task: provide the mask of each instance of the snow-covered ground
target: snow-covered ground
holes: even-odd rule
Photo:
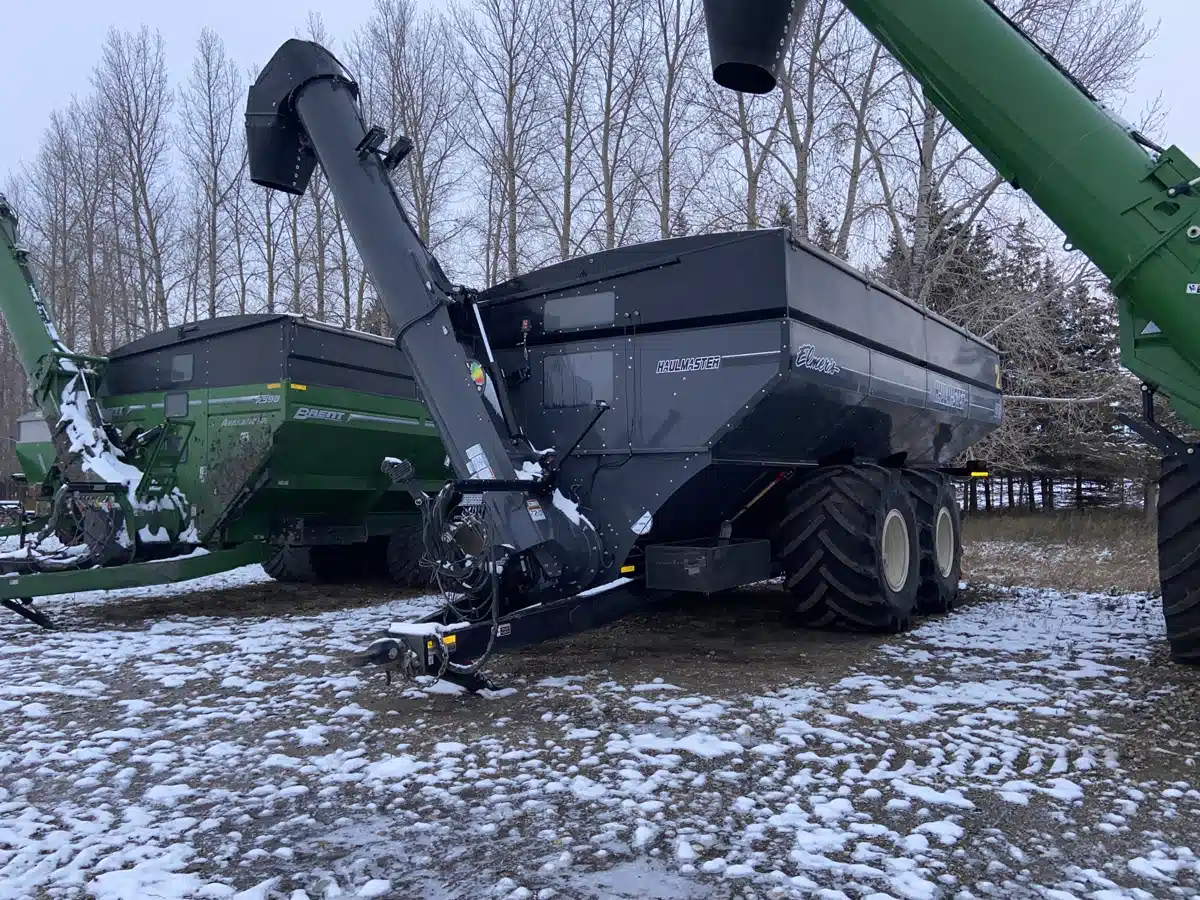
[[[800,633],[793,664],[737,651],[755,635],[714,635],[712,653],[669,654],[676,632],[649,619],[639,635],[625,630],[558,656],[544,652],[502,660],[504,689],[484,698],[394,683],[347,668],[341,655],[431,606],[431,598],[357,603],[350,610],[260,614],[222,598],[278,589],[253,567],[193,584],[118,594],[49,598],[41,603],[65,628],[42,634],[14,617],[0,618],[0,898],[324,898],[328,897],[561,898],[1032,898],[1055,900],[1200,896],[1200,800],[1194,703],[1171,720],[1172,702],[1197,693],[1195,673],[1162,662],[1158,604],[1147,598],[997,590],[898,639],[837,639]],[[650,646],[658,640],[663,655],[613,653],[609,644]],[[152,605],[172,590],[181,602]],[[199,587],[196,609],[182,601]]]

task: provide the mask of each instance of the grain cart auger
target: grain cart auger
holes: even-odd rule
[[[1117,300],[1122,362],[1143,384],[1142,418],[1121,417],[1125,424],[1162,452],[1158,509],[1158,547],[1164,618],[1174,660],[1200,664],[1200,452],[1155,422],[1154,394],[1161,392],[1190,427],[1200,428],[1200,169],[1179,147],[1159,147],[1112,111],[989,0],[842,0],[843,4],[923,87],[926,96],[1014,189],[1022,190],[1066,234],[1066,249],[1080,249],[1106,277]],[[774,88],[796,23],[794,0],[704,0],[714,80],[732,90],[766,93]]]
[[[454,479],[430,494],[414,485],[411,462],[399,453],[379,465],[422,509],[424,549],[448,604],[425,621],[394,627],[355,659],[409,675],[434,674],[479,685],[479,668],[493,650],[528,644],[611,620],[668,592],[713,593],[783,575],[803,623],[888,631],[906,629],[917,609],[946,611],[957,594],[961,545],[949,464],[1000,423],[999,357],[992,347],[781,229],[698,236],[642,244],[569,260],[480,291],[452,284],[410,225],[389,176],[413,146],[362,120],[355,80],[326,49],[309,41],[289,40],[279,48],[248,93],[246,121],[250,177],[257,185],[302,195],[318,163],[340,207],[374,288],[397,329],[396,339],[443,441]]]
[[[174,481],[175,464],[190,431],[186,410],[168,410],[165,424],[123,435],[107,421],[95,397],[106,366],[106,359],[72,352],[61,340],[31,271],[27,250],[21,246],[16,212],[4,197],[0,196],[0,309],[18,353],[36,405],[45,421],[54,456],[42,489],[49,493],[50,514],[36,534],[19,533],[16,548],[0,541],[0,604],[41,626],[51,628],[50,620],[32,605],[31,598],[70,591],[130,586],[167,580],[174,568],[162,559],[194,551],[197,540],[190,505]]]

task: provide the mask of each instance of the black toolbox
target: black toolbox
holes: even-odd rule
[[[645,585],[647,589],[710,594],[769,579],[771,575],[771,542],[765,539],[743,540],[713,538],[706,541],[691,541],[650,545],[645,548]]]

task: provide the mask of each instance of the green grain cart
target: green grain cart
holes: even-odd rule
[[[192,506],[201,545],[267,542],[275,548],[265,564],[269,573],[282,580],[337,581],[387,574],[405,587],[420,584],[419,520],[408,492],[395,488],[380,468],[380,460],[403,448],[431,489],[445,482],[444,451],[431,418],[419,401],[404,357],[387,338],[330,326],[298,315],[268,314],[234,316],[188,324],[142,338],[111,353],[99,397],[108,421],[125,435],[149,430],[171,419],[192,423],[182,444],[174,479]]]

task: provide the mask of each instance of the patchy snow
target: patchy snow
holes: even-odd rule
[[[504,691],[472,698],[439,683],[393,684],[344,664],[346,654],[434,608],[434,597],[385,601],[334,612],[223,616],[219,596],[194,613],[131,621],[105,617],[119,600],[258,585],[266,579],[257,565],[182,586],[46,599],[74,623],[52,634],[0,620],[0,897],[308,898],[418,896],[430,898],[692,898],[906,900],[1105,900],[1200,896],[1194,749],[1175,744],[1152,775],[1134,775],[1123,758],[1133,715],[1155,694],[1137,683],[1163,634],[1155,606],[1142,597],[1098,597],[1013,590],[886,642],[840,643],[846,660],[839,668],[797,663],[763,689],[747,687],[745,659],[653,655],[626,663],[604,656],[584,671],[565,669],[574,656],[544,653],[516,661]]]
[[[556,488],[553,493],[552,498],[553,505],[573,524],[577,525],[586,520],[578,510],[578,504],[568,499]],[[544,474],[543,467],[537,462],[523,461],[521,469],[516,472],[518,478],[522,480],[531,481],[541,478]]]

